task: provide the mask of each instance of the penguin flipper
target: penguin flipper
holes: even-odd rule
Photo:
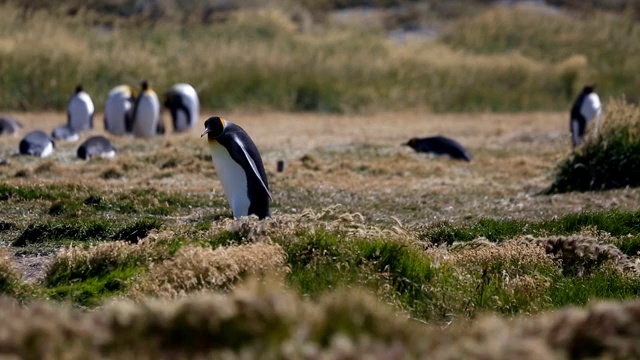
[[[251,167],[254,173],[258,179],[260,183],[266,192],[270,200],[274,200],[273,199],[267,187],[263,178],[262,178],[254,161],[245,148],[244,144],[235,136],[233,136],[233,140],[239,147],[242,151],[247,161]]]

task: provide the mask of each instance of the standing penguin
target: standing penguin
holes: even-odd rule
[[[204,122],[205,129],[201,136],[207,135],[213,162],[224,189],[225,194],[232,209],[235,218],[255,214],[260,220],[270,216],[269,203],[271,197],[268,187],[268,183],[262,160],[258,150],[251,138],[241,127],[215,115]]]
[[[82,143],[79,147],[77,151],[77,156],[83,160],[87,160],[94,156],[98,156],[108,158],[114,158],[116,154],[115,149],[113,145],[108,139],[103,136],[92,136]]]
[[[572,143],[574,148],[578,146],[582,142],[587,126],[595,116],[595,133],[597,133],[601,115],[601,102],[599,96],[594,92],[595,88],[595,85],[589,85],[584,87],[572,106],[571,111],[570,127],[572,136]]]
[[[132,132],[132,112],[135,101],[135,94],[132,88],[127,85],[120,85],[110,90],[104,105],[104,125],[106,131],[114,135],[123,135]]]
[[[42,131],[37,130],[29,133],[22,139],[19,145],[19,154],[26,155],[30,155],[34,156],[45,157],[50,156],[53,152],[55,148],[55,143],[53,139],[48,135]]]
[[[133,124],[132,129],[134,136],[139,137],[153,137],[159,132],[160,126],[160,105],[159,100],[155,92],[151,88],[146,80],[141,81],[141,92],[135,104],[132,119]]]
[[[165,92],[164,106],[170,110],[174,129],[174,132],[182,132],[188,130],[194,126],[199,116],[199,99],[196,91],[191,85],[184,83],[178,83]]]
[[[411,138],[405,145],[406,145],[412,148],[417,152],[432,153],[436,155],[446,155],[453,159],[460,160],[469,161],[473,160],[471,154],[460,144],[455,140],[442,136],[433,136],[435,137],[417,138]]]
[[[83,85],[78,85],[73,96],[72,97],[69,102],[67,111],[68,117],[68,126],[74,130],[79,131],[93,130],[93,117],[95,109],[94,105],[89,95],[83,89]]]

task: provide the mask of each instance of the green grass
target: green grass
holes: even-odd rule
[[[589,212],[565,215],[555,219],[539,221],[483,219],[467,225],[456,225],[444,222],[432,225],[422,231],[419,235],[421,239],[429,241],[437,245],[442,244],[450,245],[456,242],[466,242],[480,237],[484,237],[493,242],[499,242],[520,235],[548,236],[553,235],[567,235],[574,234],[586,227],[593,227],[598,230],[604,231],[614,236],[632,235],[634,237],[622,239],[624,245],[620,245],[622,250],[629,255],[636,255],[640,233],[640,211],[615,211]]]
[[[146,237],[151,230],[158,229],[162,226],[162,221],[158,219],[147,218],[135,219],[123,219],[119,221],[115,221],[111,219],[97,218],[92,218],[81,221],[55,220],[49,220],[42,222],[30,224],[12,243],[13,246],[20,247],[36,244],[56,242],[70,243],[71,242],[83,242],[113,240],[123,240],[135,243],[140,239]]]
[[[54,278],[50,284],[43,290],[46,296],[53,300],[73,303],[73,304],[85,307],[94,307],[100,305],[106,300],[124,292],[128,289],[129,283],[133,277],[143,272],[146,267],[127,266],[129,267],[119,267],[111,269],[107,272],[93,276],[83,276],[83,278],[67,278],[71,281],[67,281],[62,278]]]

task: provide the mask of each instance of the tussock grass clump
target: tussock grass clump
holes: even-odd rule
[[[14,294],[15,290],[18,285],[20,281],[20,276],[16,271],[15,267],[11,259],[11,254],[6,250],[0,247],[0,294],[7,294],[9,295]]]
[[[591,135],[583,145],[560,162],[557,166],[554,182],[548,191],[550,193],[559,193],[573,191],[588,191],[640,186],[640,109],[637,105],[629,104],[622,100],[615,100],[610,102],[606,109],[597,135]]]
[[[285,271],[286,255],[281,247],[276,244],[263,242],[259,243],[217,248],[213,249],[191,246],[181,247],[173,257],[158,264],[152,264],[148,273],[136,282],[132,289],[133,297],[139,297],[149,295],[172,298],[195,292],[209,290],[229,290],[240,279],[247,274],[260,274],[270,271]]]

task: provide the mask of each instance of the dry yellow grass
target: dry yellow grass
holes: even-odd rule
[[[220,114],[244,127],[254,139],[262,153],[274,197],[278,204],[275,215],[299,212],[306,208],[317,210],[336,204],[344,204],[347,212],[361,212],[367,219],[388,221],[391,214],[406,224],[480,217],[540,218],[581,211],[617,208],[634,209],[640,202],[640,193],[635,188],[593,193],[575,193],[547,196],[535,195],[550,185],[553,166],[570,151],[566,114],[558,113],[443,115],[413,112],[345,116],[277,113],[248,113]],[[57,152],[50,158],[9,157],[10,165],[2,168],[1,179],[10,184],[81,183],[120,193],[136,188],[177,191],[183,194],[209,194],[211,199],[224,199],[205,141],[199,137],[200,125],[190,133],[145,140],[110,136],[119,152],[116,160],[82,162],[75,158],[76,143],[59,142]],[[470,150],[475,160],[467,164],[416,153],[401,144],[413,136],[429,136],[439,134],[454,138]],[[34,129],[49,131],[64,121],[64,115],[53,113],[18,113],[13,115],[26,122],[22,134]],[[0,146],[0,154],[6,156],[16,151],[20,138],[5,138]],[[284,173],[275,173],[276,160],[284,160],[286,164]],[[96,133],[102,133],[100,121]]]

